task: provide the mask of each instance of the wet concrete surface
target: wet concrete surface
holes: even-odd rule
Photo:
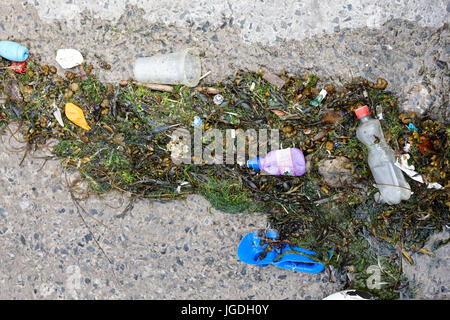
[[[244,215],[223,213],[216,210],[201,196],[193,195],[184,200],[166,202],[158,201],[137,201],[128,213],[121,215],[129,203],[126,196],[115,193],[108,194],[104,199],[93,197],[79,203],[86,211],[77,208],[71,200],[66,181],[73,181],[77,175],[62,172],[60,162],[40,159],[45,153],[37,153],[27,158],[20,164],[23,152],[10,152],[24,146],[6,134],[0,147],[0,192],[2,199],[0,206],[0,237],[2,245],[0,253],[0,299],[320,299],[336,291],[339,283],[330,283],[326,272],[315,275],[291,271],[270,266],[264,268],[243,264],[237,257],[236,252],[239,241],[246,233],[267,227],[266,217],[262,214]]]
[[[449,8],[444,1],[348,1],[328,5],[318,1],[287,1],[283,7],[271,1],[244,5],[237,1],[181,1],[177,6],[168,1],[105,1],[102,6],[88,1],[69,1],[56,5],[54,1],[0,1],[3,16],[0,20],[0,39],[21,41],[44,64],[54,65],[63,73],[53,58],[58,48],[75,48],[82,52],[86,60],[94,65],[94,73],[103,81],[114,83],[132,77],[132,63],[138,57],[179,50],[188,46],[195,48],[202,57],[203,72],[212,71],[203,81],[207,84],[226,79],[238,69],[280,71],[296,74],[314,72],[327,81],[344,82],[355,76],[362,76],[372,81],[381,76],[389,81],[388,88],[404,98],[412,86],[423,83],[432,95],[427,112],[430,117],[449,121],[448,97],[448,61],[450,51],[448,26]],[[85,224],[71,201],[58,163],[28,157],[19,166],[23,153],[11,152],[11,144],[17,143],[6,134],[0,146],[0,237],[2,244],[0,252],[0,298],[9,299],[320,299],[342,288],[325,273],[314,275],[284,270],[271,266],[264,268],[246,265],[237,259],[236,250],[240,239],[247,233],[267,225],[264,215],[230,215],[211,209],[209,203],[200,196],[189,196],[186,201],[161,202],[138,201],[126,216],[118,218],[128,203],[123,195],[111,194],[102,199],[92,197],[83,203]],[[406,267],[405,272],[416,285],[416,298],[433,299],[448,299],[448,246],[439,248],[435,257],[416,255],[416,266]],[[111,71],[99,67],[102,59],[112,65]],[[94,237],[104,250],[110,261],[99,250]],[[449,237],[445,230],[441,236]]]

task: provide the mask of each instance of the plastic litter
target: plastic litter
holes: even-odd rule
[[[314,106],[318,106],[326,96],[327,95],[327,91],[324,89],[322,89],[316,98],[310,101],[310,105]]]
[[[373,300],[374,298],[372,295],[364,291],[349,289],[351,290],[346,290],[335,293],[332,294],[324,298],[323,300]]]
[[[69,69],[74,67],[80,65],[84,60],[82,55],[78,50],[69,48],[70,49],[61,49],[57,50],[56,59],[56,60],[61,67],[65,69]]]
[[[413,122],[409,123],[408,127],[410,127],[408,128],[414,131],[419,131],[419,129],[415,127],[413,123],[411,123]]]
[[[22,61],[24,62],[13,62],[11,66],[8,69],[17,73],[25,73],[27,69],[26,67],[27,65],[27,61]]]
[[[199,82],[201,74],[201,65],[199,57],[193,54],[193,49],[189,48],[178,52],[167,54],[159,54],[149,57],[138,58],[135,63],[133,71],[135,79],[140,82],[144,82],[166,84],[182,84],[191,87],[195,87]]]
[[[218,105],[222,104],[223,100],[224,102],[224,97],[220,94],[218,94],[214,96],[213,101],[215,105]]]
[[[192,126],[195,127],[201,126],[203,122],[201,118],[197,116],[195,116],[193,121]]]
[[[286,148],[288,149],[275,150],[270,152],[263,158],[258,157],[251,159],[247,161],[247,167],[252,168],[255,170],[261,170],[263,174],[276,175],[280,175],[299,176],[303,175],[306,171],[306,164],[304,156],[301,150],[297,148]]]
[[[315,252],[306,250],[297,246],[292,247],[288,244],[285,244],[281,249],[273,248],[273,250],[268,250],[266,255],[263,258],[263,253],[270,244],[268,243],[262,243],[262,239],[258,236],[258,232],[251,233],[248,233],[241,241],[238,247],[237,252],[238,258],[243,262],[248,264],[257,265],[261,267],[265,267],[270,264],[280,268],[291,269],[289,270],[311,273],[319,273],[326,267],[321,263],[313,260],[305,255],[316,256]],[[278,239],[278,232],[275,230],[270,230],[266,232],[266,238],[274,240]],[[280,255],[281,257],[277,259]]]
[[[363,106],[354,111],[360,123],[356,131],[356,135],[359,140],[366,145],[368,152],[368,163],[380,193],[375,194],[375,200],[382,200],[389,204],[398,204],[402,200],[408,200],[411,194],[411,190],[400,169],[394,165],[395,161],[395,157],[393,151],[386,142],[384,136],[379,120],[370,117],[370,112],[368,106]]]
[[[415,166],[413,165],[409,165],[407,161],[411,158],[409,154],[403,154],[398,160],[397,158],[394,164],[404,172],[412,179],[419,182],[420,183],[426,183],[422,175],[421,175],[416,171],[415,170]],[[427,188],[429,189],[433,188],[438,189],[443,189],[444,187],[438,183],[434,182],[435,183],[427,183]]]
[[[8,60],[22,62],[27,60],[28,58],[29,52],[27,48],[18,43],[11,41],[0,41],[0,56]]]
[[[91,130],[85,118],[83,111],[77,106],[72,103],[66,103],[65,108],[65,113],[68,119],[75,124],[86,130]]]

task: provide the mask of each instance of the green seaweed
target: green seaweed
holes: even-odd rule
[[[342,274],[350,273],[353,280],[347,280],[344,286],[369,291],[383,299],[399,298],[401,292],[407,295],[414,291],[402,273],[402,263],[409,263],[405,255],[399,256],[400,251],[413,252],[422,248],[429,237],[449,223],[447,190],[428,189],[411,180],[412,197],[396,206],[374,203],[373,196],[376,190],[367,162],[367,149],[354,137],[358,122],[352,111],[356,104],[367,104],[373,114],[379,105],[383,113],[382,126],[389,144],[398,155],[407,141],[412,141],[411,161],[421,173],[446,186],[448,174],[450,128],[443,127],[430,133],[420,126],[425,123],[415,119],[413,123],[432,139],[440,143],[440,149],[422,154],[416,144],[421,142],[399,118],[397,97],[394,93],[369,87],[360,79],[354,79],[326,97],[318,107],[311,107],[308,102],[315,97],[312,90],[323,86],[320,78],[314,74],[292,77],[282,75],[286,82],[281,90],[264,80],[262,72],[247,72],[240,70],[224,82],[210,85],[224,97],[224,102],[218,106],[213,103],[213,95],[180,85],[173,87],[173,92],[155,91],[129,82],[122,86],[100,83],[91,72],[84,81],[79,74],[72,79],[47,72],[44,67],[30,60],[27,74],[17,74],[4,69],[0,70],[0,96],[7,98],[0,105],[0,127],[19,121],[22,134],[30,147],[35,150],[52,139],[57,140],[51,157],[61,160],[66,170],[77,170],[87,183],[84,192],[88,194],[100,194],[114,190],[130,193],[133,198],[166,199],[181,198],[190,193],[201,193],[215,209],[235,214],[262,212],[266,214],[271,227],[279,231],[280,237],[296,245],[316,252],[319,259]],[[167,146],[171,138],[171,129],[165,126],[177,124],[193,133],[192,122],[195,115],[203,118],[203,129],[280,129],[280,142],[283,147],[296,146],[311,156],[311,169],[303,177],[265,176],[238,165],[212,165],[174,164]],[[355,184],[337,188],[328,186],[318,172],[318,164],[322,159],[344,155],[350,161]],[[71,102],[81,107],[92,130],[86,131],[78,127],[63,116],[65,127],[61,128],[53,117],[53,104],[57,105],[63,114],[65,102]],[[382,289],[368,290],[367,285],[370,265],[381,265]],[[332,125],[322,123],[323,111],[340,110],[344,118]],[[5,85],[15,78],[24,101],[13,101]],[[67,88],[77,82],[80,88],[70,97],[64,97]],[[320,139],[312,139],[328,126],[330,130]],[[325,148],[327,142],[334,143],[331,151]],[[9,62],[2,60],[0,65],[5,68]],[[332,257],[328,258],[330,249],[335,249]]]

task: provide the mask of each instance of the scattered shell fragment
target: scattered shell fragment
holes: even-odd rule
[[[56,56],[56,60],[60,65],[61,67],[65,69],[69,69],[79,65],[84,61],[83,57],[79,51],[74,49],[59,49],[57,52]]]
[[[344,185],[351,184],[354,180],[351,174],[351,170],[346,168],[346,165],[351,162],[347,158],[342,156],[339,156],[334,159],[323,160],[319,163],[318,168],[319,173],[322,175],[326,184],[333,187],[341,187]]]
[[[16,80],[12,79],[8,81],[5,86],[5,91],[7,95],[12,101],[17,102],[22,102],[23,100],[22,94],[21,94],[18,83]]]
[[[272,111],[275,115],[280,116],[285,116],[286,114],[285,112],[278,110],[271,110],[271,113]]]
[[[267,71],[263,73],[263,79],[273,85],[281,89],[284,86],[285,82],[285,81],[276,75]]]
[[[64,127],[64,123],[62,119],[62,116],[60,110],[55,103],[52,104],[53,108],[53,114],[56,120],[57,120],[61,127]]]

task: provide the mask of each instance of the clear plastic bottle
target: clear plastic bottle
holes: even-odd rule
[[[376,202],[383,201],[389,204],[398,204],[402,200],[406,200],[410,198],[411,192],[410,187],[399,168],[394,165],[395,161],[395,156],[393,151],[386,142],[383,133],[379,120],[370,117],[370,112],[367,105],[355,110],[356,117],[361,121],[356,131],[356,135],[359,140],[366,145],[368,152],[368,163],[378,188],[380,192],[375,195]]]

